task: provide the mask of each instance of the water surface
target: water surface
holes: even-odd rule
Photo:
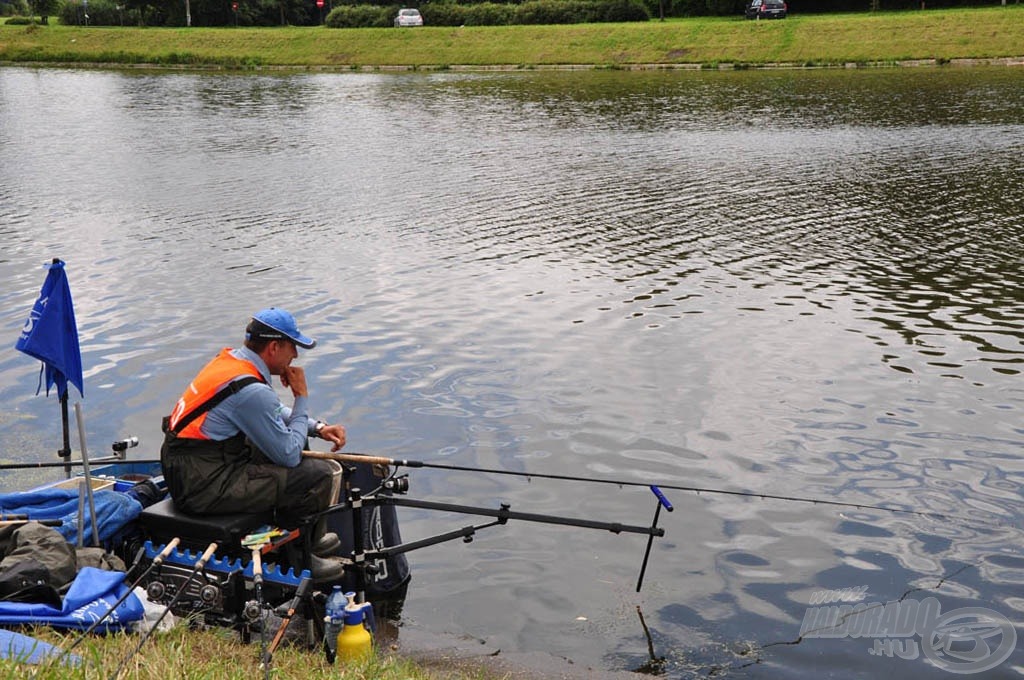
[[[938,513],[945,518],[719,495],[670,492],[676,511],[661,516],[668,535],[655,543],[642,594],[633,593],[645,541],[640,537],[517,523],[481,531],[470,546],[458,542],[410,553],[414,582],[405,613],[408,624],[478,637],[501,649],[550,652],[599,669],[633,669],[649,659],[636,608],[640,606],[671,677],[947,677],[933,662],[872,655],[866,639],[797,639],[811,598],[824,589],[865,588],[865,602],[938,597],[945,612],[977,606],[1022,621],[1022,426],[1024,175],[1024,75],[1014,69],[771,72],[227,75],[0,69],[0,316],[10,341],[0,344],[0,441],[6,460],[54,460],[59,434],[56,400],[34,395],[38,374],[32,361],[11,349],[52,256],[67,260],[86,367],[85,407],[92,452],[129,433],[142,437],[141,457],[157,454],[160,422],[189,379],[221,346],[238,344],[249,313],[271,304],[290,308],[320,345],[301,357],[310,374],[314,414],[346,423],[352,450],[459,465],[827,499]],[[421,469],[411,476],[414,496],[633,524],[650,522],[655,500],[646,490]],[[401,510],[407,541],[462,526],[473,519]],[[1024,657],[1017,651],[984,677],[1021,677]],[[0,487],[16,489],[39,475],[5,473]]]

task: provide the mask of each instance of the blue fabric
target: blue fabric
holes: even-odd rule
[[[54,528],[70,543],[76,544],[78,537],[78,491],[53,487],[0,495],[0,512],[14,514],[26,514],[31,519],[62,519],[62,525]],[[140,514],[143,508],[137,499],[120,492],[105,490],[93,493],[96,516],[96,522],[100,541],[106,541],[116,535],[118,531]],[[92,545],[92,525],[88,502],[84,506],[83,531],[83,545]]]
[[[126,573],[118,571],[107,571],[85,566],[79,572],[63,599],[62,608],[57,608],[47,604],[0,601],[0,625],[6,625],[30,623],[49,625],[53,627],[87,629],[108,611],[113,604],[129,590],[124,582]],[[144,606],[132,592],[95,630],[102,632],[124,629],[129,624],[144,617]]]
[[[0,629],[0,658],[7,659],[17,659],[24,663],[37,664],[60,654],[59,648],[37,639],[16,632]],[[61,660],[62,665],[77,665],[81,664],[81,658],[75,655],[68,655]]]
[[[78,335],[70,290],[63,262],[59,261],[47,265],[49,271],[38,298],[15,345],[16,349],[42,361],[45,368],[47,396],[51,387],[56,385],[58,397],[65,395],[69,380],[84,397],[83,384],[83,373]]]

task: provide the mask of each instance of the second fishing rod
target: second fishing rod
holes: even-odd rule
[[[1005,525],[997,521],[988,521],[977,518],[928,511],[849,501],[769,493],[749,490],[736,490],[675,484],[659,481],[640,481],[530,472],[426,462],[417,460],[400,459],[354,453],[330,453],[306,450],[301,453],[305,457],[337,460],[343,462],[359,464],[402,466],[410,468],[419,468],[510,476],[532,479],[541,479],[611,485],[622,487],[656,487],[660,489],[689,492],[697,494],[719,495],[810,504],[860,510],[867,510],[916,516],[936,520],[949,521],[993,527]]]
[[[129,661],[136,655],[145,643],[157,629],[162,621],[176,604],[183,594],[187,591],[188,587],[197,576],[202,573],[205,566],[217,550],[218,543],[210,543],[208,547],[196,562],[183,585],[175,594],[152,626],[142,636],[137,645],[121,662],[114,673],[110,676],[110,680],[118,680]]]

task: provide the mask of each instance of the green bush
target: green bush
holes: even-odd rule
[[[514,13],[514,7],[510,5],[491,2],[485,2],[465,6],[465,15],[464,25],[478,26],[497,25],[507,25],[513,23]]]
[[[446,2],[432,3],[424,5],[420,10],[424,20],[424,25],[431,26],[460,26],[466,24],[466,14],[471,6]]]
[[[397,7],[385,7],[370,5],[342,5],[334,8],[325,19],[325,26],[333,28],[385,27],[393,25],[394,18],[397,14]]]
[[[584,0],[529,0],[515,8],[514,23],[519,24],[561,24],[584,23],[591,21],[592,12],[590,7],[591,3]]]
[[[641,0],[608,0],[602,4],[603,8],[601,21],[608,22],[635,22],[650,21],[651,15],[648,9]]]
[[[515,8],[513,23],[524,24],[559,24],[636,21],[648,21],[651,14],[641,0],[529,0]]]
[[[29,4],[24,0],[15,0],[8,2],[0,0],[0,16],[4,16],[22,18],[30,17]]]
[[[520,5],[485,2],[473,4],[460,4],[449,2],[433,2],[421,7],[425,26],[475,26],[521,24],[562,24],[608,22],[646,21],[652,16],[642,0],[529,0]],[[375,5],[337,5],[326,18],[325,25],[332,28],[383,27],[392,26],[399,6],[382,7]]]
[[[6,25],[32,25],[37,23],[37,21],[34,17],[20,16],[15,16],[6,20]]]
[[[506,25],[513,23],[514,11],[514,6],[492,2],[486,2],[470,4],[459,4],[447,2],[425,4],[421,9],[424,19],[424,24],[431,26],[473,26]]]

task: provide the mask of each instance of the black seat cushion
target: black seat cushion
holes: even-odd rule
[[[264,525],[275,523],[272,511],[252,514],[247,513],[198,516],[187,514],[177,509],[170,497],[143,509],[139,520],[146,537],[156,545],[165,544],[175,537],[179,538],[181,546],[202,551],[212,542],[218,542],[218,555],[248,554],[249,550],[241,545],[242,538]]]

